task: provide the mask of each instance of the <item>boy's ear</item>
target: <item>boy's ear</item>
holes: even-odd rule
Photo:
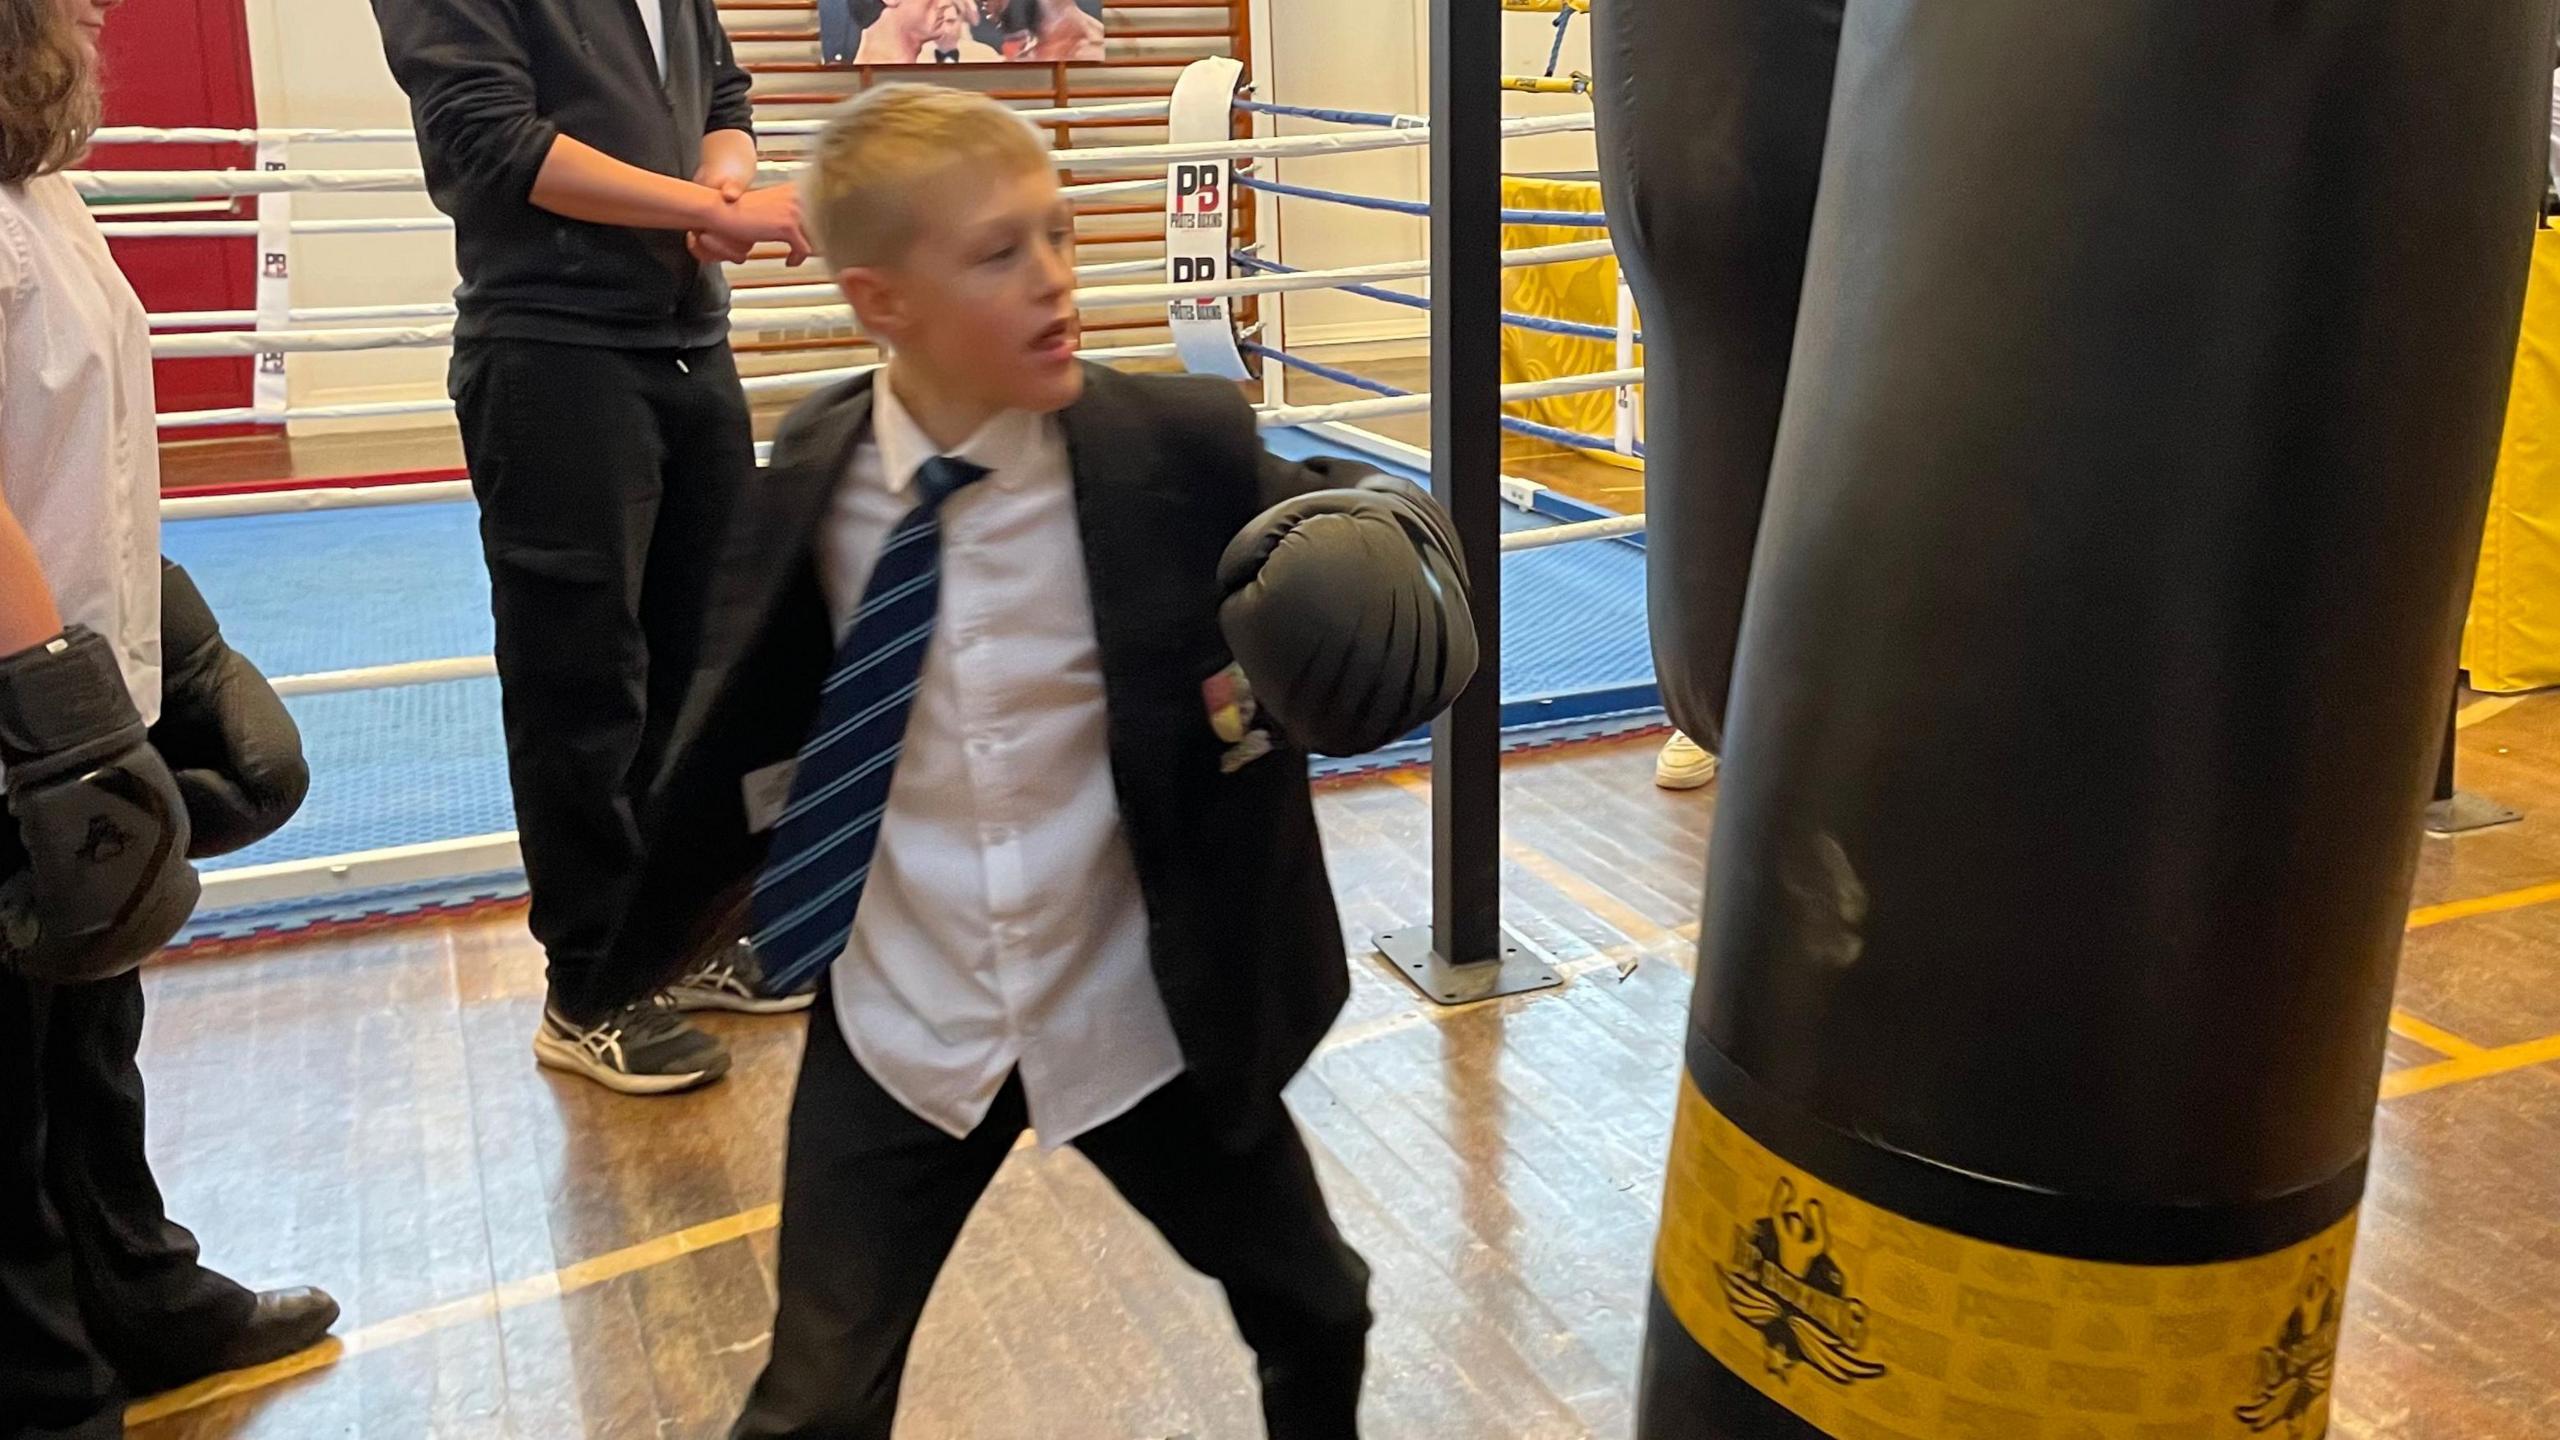
[[[900,324],[902,307],[894,287],[882,272],[872,267],[851,267],[838,272],[833,280],[837,288],[854,311],[864,330],[876,338],[889,339]]]

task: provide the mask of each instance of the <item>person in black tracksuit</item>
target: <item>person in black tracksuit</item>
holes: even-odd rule
[[[663,1093],[718,1078],[727,1052],[676,1012],[707,1007],[760,1012],[805,1006],[809,996],[765,994],[751,950],[715,951],[660,1001],[647,978],[618,973],[603,961],[639,856],[635,814],[698,646],[706,574],[734,498],[754,473],[751,421],[727,341],[728,290],[719,266],[765,241],[805,254],[792,190],[758,187],[748,83],[709,0],[372,0],[393,74],[409,96],[431,196],[455,222],[459,312],[450,377],[489,566],[510,774],[532,904],[529,926],[548,954],[549,996],[535,1048],[540,1061],[628,1093]]]

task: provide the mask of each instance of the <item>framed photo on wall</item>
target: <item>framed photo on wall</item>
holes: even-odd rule
[[[829,63],[899,65],[1089,61],[1104,58],[1103,0],[818,0],[822,56]]]

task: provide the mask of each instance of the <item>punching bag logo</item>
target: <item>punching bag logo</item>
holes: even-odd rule
[[[2323,1255],[2311,1259],[2300,1299],[2287,1318],[2276,1343],[2261,1350],[2259,1360],[2259,1395],[2235,1413],[2254,1433],[2263,1434],[2282,1428],[2287,1440],[2304,1440],[2306,1417],[2331,1389],[2340,1317],[2338,1295],[2329,1278],[2329,1256]]]
[[[1717,1268],[1731,1312],[1761,1335],[1769,1371],[1784,1381],[1800,1363],[1833,1382],[1845,1385],[1882,1376],[1887,1368],[1857,1354],[1866,1340],[1866,1307],[1847,1295],[1846,1275],[1831,1254],[1831,1236],[1821,1200],[1808,1198],[1799,1205],[1792,1181],[1782,1178],[1774,1186],[1768,1214],[1746,1227],[1736,1227],[1732,1269]]]

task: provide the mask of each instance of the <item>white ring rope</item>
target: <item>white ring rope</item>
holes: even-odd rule
[[[391,485],[365,486],[339,485],[227,495],[169,497],[160,501],[163,522],[291,514],[467,501],[473,498],[467,479]]]
[[[99,228],[110,239],[215,238],[253,237],[261,233],[258,220],[224,220],[220,221],[103,221]],[[447,217],[435,216],[296,220],[289,225],[290,234],[369,234],[451,232],[454,223]]]
[[[414,141],[415,131],[407,128],[341,129],[307,127],[244,129],[127,126],[101,128],[92,138],[94,143],[115,145],[309,143],[401,143]],[[1019,110],[1015,113],[1034,124],[1087,120],[1160,117],[1168,111],[1167,101],[1151,101]],[[759,138],[815,135],[827,122],[823,119],[759,122],[754,129]]]
[[[1426,259],[1337,269],[1258,275],[1204,283],[1080,287],[1075,296],[1080,307],[1090,310],[1160,307],[1176,300],[1243,297],[1336,288],[1341,285],[1430,278],[1430,262]],[[240,331],[154,336],[151,350],[156,359],[284,353],[341,352],[450,345],[452,324],[407,327],[357,328],[331,331]],[[732,311],[731,332],[749,334],[809,328],[839,328],[851,324],[850,314],[842,305],[751,307]],[[1501,262],[1509,269],[1609,257],[1615,251],[1610,241],[1593,240],[1504,252]]]
[[[67,172],[79,193],[90,200],[114,202],[231,197],[300,193],[410,193],[426,188],[423,169],[305,170],[262,170],[230,169],[206,171],[163,170]],[[1061,188],[1069,200],[1087,200],[1141,193],[1164,186],[1163,177],[1073,184]],[[759,182],[787,183],[806,167],[798,163],[766,161],[758,165]],[[1052,152],[1064,156],[1078,152]]]
[[[411,169],[269,171],[229,169],[222,170],[66,171],[77,192],[89,199],[114,201],[176,199],[291,193],[415,192],[424,189],[423,170]]]
[[[446,398],[296,407],[278,411],[241,407],[169,413],[156,417],[161,429],[192,429],[239,425],[271,425],[305,421],[350,420],[453,413],[455,403]],[[783,372],[741,378],[741,389],[750,394],[801,389],[853,377],[877,367],[866,365]],[[1081,357],[1098,363],[1179,358],[1177,348],[1169,343],[1079,350]],[[247,510],[227,513],[258,513]]]
[[[1572,543],[1631,537],[1643,534],[1647,528],[1645,514],[1640,513],[1596,520],[1563,524],[1532,530],[1508,533],[1500,537],[1500,551],[1506,554]]]
[[[497,672],[492,655],[410,662],[282,677],[271,683],[278,696],[289,697],[394,688],[477,678],[494,678]]]
[[[111,221],[100,223],[102,233],[112,239],[228,238],[256,237],[262,230],[258,220],[173,221]],[[441,215],[421,217],[298,219],[288,224],[292,235],[342,235],[452,232],[453,221]],[[1071,199],[1100,199],[1160,190],[1165,183],[1160,178],[1066,186],[1061,192]]]
[[[389,319],[452,319],[458,311],[452,302],[425,302],[407,305],[294,308],[289,315],[295,324],[326,324]],[[732,290],[732,304],[754,308],[786,301],[826,301],[840,294],[831,282],[792,285]],[[154,329],[185,330],[256,325],[260,317],[255,310],[156,313],[146,317]],[[1164,266],[1159,260],[1137,260],[1076,266],[1078,277],[1088,280],[1162,274]]]
[[[247,406],[163,413],[155,418],[159,428],[167,431],[250,425],[280,425],[294,422],[326,420],[359,420],[449,414],[455,409],[450,399],[423,398],[414,400],[352,403],[335,405],[294,407],[278,412]]]
[[[294,170],[224,170],[68,171],[76,190],[88,198],[117,200],[176,199],[287,193],[356,193],[416,191],[425,187],[422,169]],[[1050,151],[1058,168],[1110,171],[1160,168],[1179,161],[1301,157],[1406,148],[1432,143],[1428,128],[1370,130],[1237,141],[1097,147]],[[1595,128],[1589,113],[1515,118],[1501,122],[1504,138],[1583,132]],[[766,165],[759,173],[796,174],[798,166]]]

